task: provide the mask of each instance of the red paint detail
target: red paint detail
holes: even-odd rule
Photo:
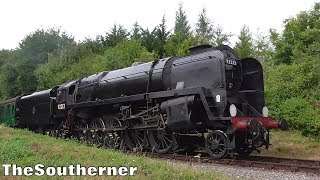
[[[263,127],[267,129],[278,129],[279,127],[279,122],[269,117],[265,118],[266,117],[259,117],[255,118],[249,117],[233,117],[231,121],[235,130],[244,131],[248,130],[247,129],[247,125],[248,121],[252,120],[256,120],[260,122],[262,126]]]
[[[247,129],[247,122],[249,121],[243,120],[238,120],[240,121],[235,121],[237,122],[233,123],[235,129],[241,131],[246,131]]]
[[[16,103],[14,102],[7,102],[9,103],[1,104],[0,106],[3,107],[9,105],[14,105]]]

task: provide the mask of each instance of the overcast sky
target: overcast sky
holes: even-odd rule
[[[114,1],[102,0],[6,0],[0,0],[0,49],[4,48],[9,49],[17,47],[19,42],[27,35],[39,28],[59,27],[70,34],[74,35],[76,40],[82,40],[86,38],[94,38],[107,32],[115,23],[123,25],[129,30],[137,20],[141,26],[145,28],[152,28],[159,24],[163,15],[166,15],[168,28],[172,29],[174,25],[175,13],[178,7],[179,2],[182,2],[189,21],[193,28],[201,8],[206,7],[208,15],[215,24],[219,24],[223,27],[224,31],[234,34],[234,41],[239,33],[241,27],[245,24],[249,26],[252,32],[257,32],[257,29],[265,34],[269,28],[281,29],[284,19],[291,17],[304,10],[308,10],[312,8],[316,0],[191,0],[187,1],[177,0],[112,0]]]

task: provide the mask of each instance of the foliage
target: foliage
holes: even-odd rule
[[[222,27],[218,25],[215,29],[214,31],[214,35],[213,44],[214,46],[223,45],[228,45],[229,43],[229,38],[233,36],[232,35],[231,33],[225,33],[224,34],[223,29]]]
[[[319,70],[320,66],[319,56],[317,57],[300,57],[299,59],[300,63],[289,65],[285,64],[277,65],[265,65],[270,67],[265,68],[265,85],[267,101],[273,116],[278,119],[284,119],[288,120],[291,127],[301,130],[304,134],[313,135],[320,135],[320,117],[319,113],[320,111],[319,107],[320,97],[320,74]]]
[[[105,50],[106,49],[102,43],[100,42],[98,38],[96,40],[88,39],[88,38],[86,39],[82,42],[78,44],[82,44],[87,48],[85,49],[90,49],[88,50],[92,51],[92,53],[98,54],[102,54]],[[80,52],[79,52],[80,54],[82,53]]]
[[[282,109],[281,116],[282,117],[288,121],[289,125],[293,128],[298,129],[305,135],[312,135],[318,137],[320,136],[320,117],[319,112],[316,111],[309,102],[302,98],[297,97],[293,97],[291,98],[286,100],[280,104],[280,108]]]
[[[39,64],[46,62],[48,58],[48,54],[58,50],[61,50],[67,46],[73,43],[74,43],[74,41],[73,37],[72,37],[58,29],[51,28],[52,29],[45,30],[43,29],[39,29],[24,38],[19,45],[19,48],[21,53],[22,61],[24,61],[31,66],[35,67]]]
[[[5,63],[2,67],[1,65],[0,82],[1,82],[0,89],[0,93],[3,99],[7,99],[16,95],[17,91],[17,85],[16,80],[17,82],[18,73],[15,68],[11,63]]]
[[[254,53],[253,57],[261,61],[271,61],[273,57],[274,51],[271,44],[270,39],[270,37],[262,35],[262,34],[258,32],[256,38],[253,42],[254,46]]]
[[[185,55],[188,51],[188,49],[194,45],[195,45],[195,40],[193,36],[191,35],[190,35],[187,37],[185,37],[182,33],[178,33],[170,36],[166,45],[165,46],[166,51],[168,56],[180,56]]]
[[[157,27],[157,28],[155,32],[156,39],[155,48],[155,53],[156,53],[158,58],[164,58],[166,52],[165,51],[165,46],[168,40],[169,34],[171,33],[167,29],[165,16],[164,15],[161,22]]]
[[[28,35],[22,40],[17,49],[11,52],[7,55],[5,60],[1,61],[6,63],[2,67],[3,71],[1,71],[0,78],[1,83],[0,88],[2,98],[14,97],[15,96],[32,92],[37,89],[37,78],[34,73],[39,64],[45,63],[48,59],[48,55],[51,53],[56,53],[63,49],[69,45],[74,43],[73,37],[70,36],[64,32],[59,29],[52,28],[47,30],[39,29],[32,33]],[[4,55],[1,56],[4,58]]]
[[[149,29],[145,29],[141,28],[137,22],[133,25],[131,37],[129,38],[141,41],[142,46],[146,47],[149,52],[155,54],[155,57],[159,58],[163,58],[166,54],[165,50],[165,46],[167,42],[170,33],[171,32],[167,30],[165,16],[163,16],[163,17],[160,24],[158,25],[151,31]]]
[[[129,34],[125,28],[121,25],[118,25],[114,24],[114,25],[110,31],[111,32],[106,33],[106,35],[105,37],[101,36],[99,38],[103,45],[107,47],[112,47],[117,45],[118,43],[123,41],[127,39],[129,35]]]
[[[320,26],[319,11],[320,4],[317,2],[312,10],[299,13],[296,17],[292,17],[285,21],[285,28],[282,34],[276,32],[271,30],[270,38],[275,47],[274,51],[274,55],[271,61],[263,62],[265,71],[266,96],[269,107],[273,116],[278,119],[284,119],[288,120],[290,127],[300,130],[304,135],[320,136],[320,72],[320,57],[318,52],[320,52],[319,39]]]
[[[141,28],[139,24],[137,23],[139,22],[135,22],[132,29],[130,34],[132,35],[129,37],[137,40],[141,39]]]
[[[157,38],[155,32],[156,34],[157,29],[156,27],[151,31],[148,30],[150,29],[141,29],[141,44],[145,47],[146,47],[149,52],[151,52],[155,51],[156,45],[156,40]]]
[[[49,54],[48,62],[40,65],[35,72],[37,77],[38,85],[38,89],[47,89],[67,81],[81,77],[73,74],[75,73],[82,73],[86,71],[91,65],[87,66],[78,72],[74,72],[70,69],[73,64],[76,64],[83,60],[84,57],[92,56],[93,54],[90,48],[86,46],[86,43],[77,44],[71,45],[63,50],[58,54]]]
[[[146,47],[142,46],[140,42],[136,40],[133,39],[128,41],[123,41],[113,48],[109,49],[107,49],[104,55],[107,61],[106,60],[105,68],[108,70],[112,70],[127,67],[132,65],[132,63],[137,62],[148,62],[154,60],[154,54],[151,53],[147,51]]]
[[[195,40],[197,45],[206,44],[211,44],[214,46],[229,44],[229,39],[232,35],[229,33],[224,33],[222,27],[218,25],[215,28],[213,22],[207,17],[206,10],[204,7],[198,17],[198,20],[196,24],[195,35]]]
[[[3,49],[4,50],[0,50],[0,66],[1,66],[7,62],[8,62],[9,58],[11,57],[13,52],[12,51]]]
[[[292,63],[292,56],[298,57],[303,54],[312,55],[310,56],[320,54],[320,3],[316,3],[313,9],[299,13],[296,17],[292,17],[286,20],[285,21],[285,28],[282,34],[280,35],[274,30],[272,30],[273,43],[276,49],[275,54],[275,59],[276,63],[284,63],[288,64]]]
[[[212,39],[214,38],[214,32],[213,25],[210,19],[207,17],[206,10],[207,9],[203,8],[201,13],[199,14],[197,23],[196,24],[196,31],[195,29],[196,35],[195,35],[197,43],[197,44],[201,45],[202,44],[210,44]]]
[[[174,29],[174,34],[179,34],[184,38],[188,37],[190,35],[190,31],[191,27],[190,28],[189,23],[187,19],[186,13],[183,9],[183,5],[184,4],[180,3],[177,11],[176,12],[175,24]]]
[[[254,47],[253,42],[252,35],[250,31],[248,26],[244,25],[241,29],[240,34],[238,37],[238,41],[237,41],[235,46],[234,49],[236,51],[239,58],[252,57],[254,53]]]

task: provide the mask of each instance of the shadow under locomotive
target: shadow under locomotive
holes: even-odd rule
[[[267,148],[270,144],[269,139],[269,129],[286,129],[286,122],[274,120],[268,116],[268,111],[264,101],[264,92],[263,73],[261,65],[255,58],[238,59],[234,51],[228,46],[219,46],[214,48],[210,46],[204,45],[191,48],[188,55],[181,57],[174,57],[157,60],[147,63],[135,63],[130,67],[113,71],[103,72],[66,83],[53,88],[17,98],[16,103],[16,127],[27,128],[42,133],[48,132],[53,135],[68,138],[73,137],[81,141],[116,149],[125,147],[135,151],[147,149],[160,153],[176,151],[193,151],[198,148],[205,148],[209,155],[216,158],[221,158],[229,154],[237,153],[241,155],[249,154],[254,150],[263,146]]]

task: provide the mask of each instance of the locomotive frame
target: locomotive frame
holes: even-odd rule
[[[159,153],[183,151],[192,152],[196,149],[204,148],[209,155],[216,158],[221,158],[236,153],[240,155],[247,155],[263,146],[267,148],[270,144],[269,139],[270,129],[279,129],[286,130],[286,121],[276,121],[269,117],[264,102],[264,91],[262,67],[258,61],[252,58],[245,58],[240,61],[233,50],[227,46],[219,46],[214,48],[205,45],[192,48],[189,54],[183,57],[173,57],[142,64],[136,63],[131,67],[114,71],[99,73],[60,85],[47,90],[16,98],[16,127],[27,128],[42,133],[48,133],[54,136],[69,138],[75,138],[79,141],[115,149],[122,148],[128,148],[134,151],[140,151],[146,149]]]

